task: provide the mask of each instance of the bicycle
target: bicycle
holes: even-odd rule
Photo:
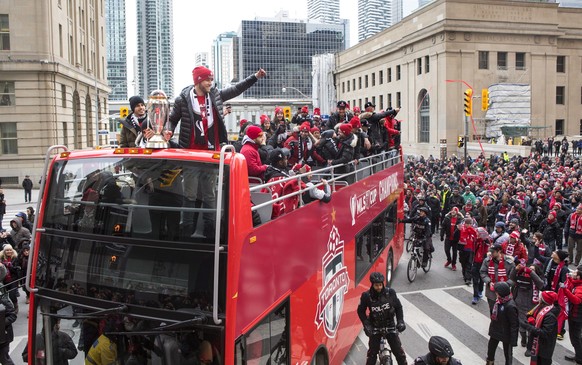
[[[416,279],[417,273],[418,268],[421,267],[424,272],[426,273],[430,270],[432,262],[432,254],[429,252],[427,264],[424,266],[422,266],[422,261],[423,253],[424,249],[421,242],[417,240],[417,244],[415,244],[413,252],[411,253],[411,257],[408,264],[407,272],[407,276],[408,280],[412,283]]]
[[[387,340],[387,335],[391,333],[398,333],[395,327],[385,327],[383,328],[379,328],[374,330],[374,334],[379,334],[382,336],[381,339],[379,352],[378,354],[380,365],[393,365],[392,352],[389,346]]]

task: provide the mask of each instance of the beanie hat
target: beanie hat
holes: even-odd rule
[[[203,81],[207,79],[209,79],[213,80],[214,76],[212,70],[208,69],[207,67],[201,66],[197,66],[192,70],[194,84],[196,85]]]
[[[311,124],[308,122],[303,122],[300,126],[300,131],[308,131],[308,133],[311,129]]]
[[[560,261],[564,261],[568,256],[568,252],[564,250],[557,250],[556,252],[560,260]]]
[[[352,126],[351,124],[343,123],[345,124],[341,124],[339,128],[345,135],[347,135],[351,134],[352,130]]]
[[[280,107],[276,107],[275,110],[275,114],[283,113],[283,109]]]
[[[246,134],[250,139],[257,139],[262,133],[263,132],[261,128],[257,126],[253,125],[247,129]]]
[[[504,297],[508,296],[511,292],[509,284],[506,282],[496,282],[494,286],[494,290],[499,296]]]
[[[555,207],[557,206],[560,210],[562,206],[561,207],[561,203],[557,202],[554,204],[554,208]]]
[[[307,106],[303,106],[301,109],[301,113],[308,113],[309,111],[308,107]]]
[[[320,129],[319,128],[314,126],[315,127],[312,127],[310,131],[313,133],[318,132],[320,132]]]
[[[552,221],[557,217],[557,213],[554,211],[550,211],[548,216],[548,220],[552,220]]]
[[[519,240],[520,236],[520,233],[518,231],[514,231],[510,234],[510,238],[515,238],[513,239]]]
[[[266,121],[270,121],[269,117],[265,114],[262,114],[260,117],[260,124],[263,125]]]
[[[130,107],[131,111],[133,112],[136,106],[141,103],[141,104],[145,104],[145,103],[142,97],[135,95],[137,96],[133,96],[129,99]]]
[[[240,127],[241,129],[246,125],[248,121],[245,119],[241,119],[239,123],[240,123]]]
[[[549,305],[552,305],[557,299],[557,293],[553,291],[542,291],[541,294],[541,300],[545,303]]]
[[[360,118],[356,116],[354,116],[350,121],[351,126],[355,129],[357,128],[361,128],[361,125]]]
[[[361,113],[361,111],[360,107],[356,106],[353,108],[353,112],[356,113]]]
[[[320,109],[321,108],[314,108],[313,116],[315,117],[316,116],[321,116]]]

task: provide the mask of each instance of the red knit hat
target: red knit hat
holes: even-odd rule
[[[554,304],[557,299],[558,296],[556,292],[552,291],[542,291],[541,294],[541,300],[545,303],[549,305],[550,305]]]
[[[307,106],[303,106],[301,109],[301,113],[309,113],[309,110]]]
[[[356,113],[361,113],[361,111],[360,107],[356,106],[353,108],[353,112]]]
[[[350,135],[348,134],[352,133],[352,125],[348,123],[345,123],[340,125],[339,130],[343,132],[346,135]]]
[[[313,133],[318,132],[320,132],[320,129],[319,128],[314,126],[315,127],[312,127],[310,131]]]
[[[313,116],[319,116],[321,115],[320,110],[320,108],[314,108]]]
[[[256,139],[260,136],[261,136],[263,132],[261,128],[255,125],[252,125],[247,129],[246,134],[250,139]]]
[[[275,110],[275,114],[283,113],[283,109],[280,107],[276,107]]]
[[[241,119],[239,123],[240,124],[240,128],[243,128],[246,124],[248,121],[245,119]]]
[[[200,83],[200,82],[208,79],[213,80],[214,76],[213,71],[207,68],[208,67],[201,66],[197,66],[192,70],[194,84],[196,85]]]
[[[266,121],[270,121],[270,118],[265,114],[264,114],[260,116],[260,124],[263,125]]]
[[[300,131],[308,131],[308,133],[311,129],[311,124],[308,122],[303,122],[300,126]]]
[[[358,116],[354,116],[350,121],[351,126],[355,129],[357,128],[361,128],[361,124],[360,119]]]
[[[549,212],[548,218],[549,220],[551,216],[553,218],[550,220],[556,219],[557,215],[556,211],[553,211],[553,210]]]
[[[510,234],[510,238],[516,238],[514,239],[519,240],[520,236],[520,233],[518,231],[514,231]]]

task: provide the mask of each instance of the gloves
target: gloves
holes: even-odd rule
[[[442,242],[444,241],[444,237],[442,235],[440,238],[441,243]]]
[[[396,326],[396,328],[398,331],[399,332],[403,332],[406,328],[406,326],[404,322],[398,322]]]
[[[364,325],[364,331],[366,335],[366,336],[370,337],[373,333],[373,328],[370,324],[366,323]]]

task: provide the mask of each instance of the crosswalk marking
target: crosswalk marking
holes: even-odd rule
[[[435,289],[429,289],[399,293],[398,296],[403,306],[407,329],[401,336],[405,350],[410,352],[407,356],[408,364],[413,363],[414,357],[427,353],[429,338],[434,335],[445,337],[451,344],[455,352],[455,357],[459,359],[465,364],[480,364],[485,362],[489,337],[488,333],[490,321],[486,298],[476,305],[471,305],[472,288],[464,285]],[[574,352],[567,333],[563,340],[556,343],[553,359],[553,364],[568,364],[563,359],[565,354]],[[343,364],[351,365],[365,360],[368,339],[362,330],[357,340],[358,354],[351,354]],[[525,356],[525,348],[521,347],[518,339],[518,346],[513,349],[513,364],[529,364],[531,359]],[[503,358],[502,343],[495,354],[498,361]],[[469,294],[465,298],[464,291]],[[435,308],[432,312],[428,308]]]

